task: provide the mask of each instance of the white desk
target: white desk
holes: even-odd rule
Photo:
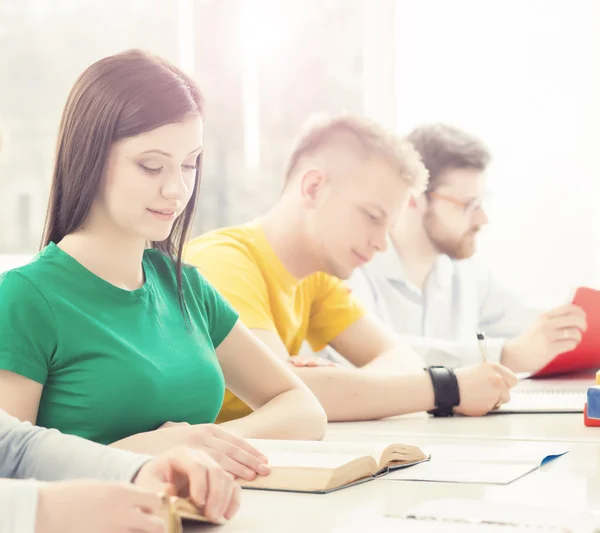
[[[402,435],[422,437],[450,437],[454,436],[467,439],[489,438],[515,440],[547,440],[569,442],[591,442],[600,443],[600,428],[589,428],[583,425],[583,414],[522,414],[502,415],[498,414],[475,418],[462,417],[442,418],[435,418],[422,414],[397,417],[378,421],[329,424],[327,436],[328,440],[353,439],[376,439],[392,436],[399,439]]]
[[[545,466],[540,470],[508,485],[489,485],[411,482],[378,480],[325,495],[319,495],[255,491],[244,491],[241,510],[234,520],[217,530],[226,533],[247,532],[316,533],[342,533],[353,525],[365,523],[364,531],[373,530],[371,524],[387,516],[396,516],[414,505],[429,500],[443,498],[464,498],[491,502],[543,504],[570,510],[587,510],[600,511],[600,444],[587,442],[571,442],[564,445],[570,450],[568,454]],[[426,444],[454,444],[466,441],[459,438],[414,438],[397,440]],[[207,531],[201,527],[189,527],[186,532]],[[496,440],[480,440],[481,444],[493,445]]]

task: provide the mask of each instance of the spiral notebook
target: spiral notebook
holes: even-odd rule
[[[587,372],[563,378],[521,379],[517,385],[511,392],[511,401],[491,413],[500,414],[523,413],[582,413],[585,405],[587,389],[595,384],[595,373]]]

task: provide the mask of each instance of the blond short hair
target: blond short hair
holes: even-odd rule
[[[364,150],[366,156],[379,156],[389,163],[397,172],[400,178],[414,188],[422,191],[426,189],[428,180],[428,172],[422,162],[421,157],[410,142],[393,134],[375,122],[365,117],[354,115],[345,114],[336,116],[322,115],[313,115],[308,119],[295,139],[292,152],[286,165],[285,180],[287,184],[303,158],[315,154],[324,148],[335,143],[357,145]]]

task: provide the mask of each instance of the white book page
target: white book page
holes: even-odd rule
[[[566,378],[554,378],[526,379],[520,380],[516,387],[511,391],[511,400],[492,413],[493,414],[529,412],[557,412],[583,412],[583,408],[586,401],[587,388],[595,385],[595,378],[588,373],[576,377]]]
[[[559,445],[535,442],[508,442],[503,444],[483,445],[462,444],[434,445],[423,446],[423,451],[432,455],[432,461],[506,464],[525,464],[539,467],[544,459],[555,456],[561,456],[569,451],[564,445]]]
[[[407,469],[392,472],[383,478],[384,481],[406,480],[463,483],[507,484],[537,469],[544,460],[554,456],[559,457],[568,451],[567,448],[533,442],[509,443],[501,446],[471,445],[433,445],[423,447],[424,452],[432,455],[429,462],[413,466]]]
[[[387,444],[375,444],[364,442],[347,442],[297,441],[249,439],[248,442],[267,457],[271,466],[291,466],[325,468],[336,468],[364,456],[372,456],[377,463]]]
[[[409,467],[411,468],[394,471],[382,478],[385,481],[423,481],[453,483],[477,483],[506,485],[532,472],[537,467],[525,464],[480,464],[453,462],[427,462]]]

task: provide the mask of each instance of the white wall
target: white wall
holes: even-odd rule
[[[600,133],[600,2],[593,0],[418,0],[398,0],[396,7],[396,48],[397,128],[402,133],[425,121],[447,121],[481,136],[493,150],[494,160],[490,173],[490,188],[493,193],[492,222],[481,238],[480,255],[494,265],[497,275],[535,304],[548,305],[565,299],[571,287],[579,284],[600,285],[600,216],[596,207],[600,198]]]
[[[2,273],[13,268],[25,265],[27,263],[32,259],[33,255],[17,254],[0,254],[0,273]]]

